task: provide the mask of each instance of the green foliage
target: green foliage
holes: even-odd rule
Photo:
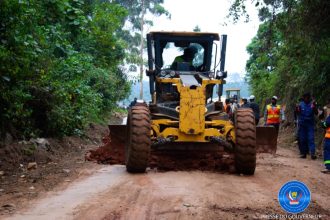
[[[129,70],[133,72],[137,71],[137,66],[140,66],[147,62],[141,58],[143,54],[141,56],[141,43],[143,44],[143,49],[147,48],[146,47],[145,37],[143,35],[143,42],[141,42],[141,38],[141,34],[146,34],[142,33],[145,26],[152,26],[153,24],[152,20],[146,18],[145,16],[146,14],[150,15],[159,16],[163,15],[170,18],[170,14],[162,5],[165,0],[115,0],[115,2],[123,7],[128,11],[128,15],[126,18],[126,28],[122,29],[119,33],[120,37],[125,40],[128,46],[126,51],[127,55],[125,62],[126,64],[130,65]],[[142,23],[143,25],[141,27],[141,20],[143,20]]]
[[[128,12],[122,7],[112,3],[100,3],[96,1],[70,0],[47,0],[43,1],[31,0],[21,0],[17,1],[3,0],[0,5],[0,133],[9,132],[18,137],[22,135],[26,137],[38,135],[66,135],[75,133],[79,134],[87,123],[96,120],[100,120],[105,114],[113,109],[117,101],[126,97],[130,89],[125,75],[119,67],[120,62],[125,58],[124,49],[126,45],[117,33],[123,25]]]
[[[293,107],[304,92],[311,92],[319,104],[323,105],[330,96],[330,88],[328,84],[330,81],[330,17],[330,2],[325,0],[265,0],[258,1],[259,17],[264,22],[260,26],[257,34],[247,48],[250,58],[247,63],[246,67],[247,71],[247,79],[251,87],[252,91],[260,101],[275,95],[280,96],[283,102],[287,103],[289,116],[291,116]],[[233,5],[233,7],[242,7],[245,1],[234,1],[239,5]]]
[[[195,32],[201,32],[201,28],[197,25],[196,25],[193,30]]]

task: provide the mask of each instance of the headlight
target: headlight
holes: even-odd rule
[[[227,72],[225,71],[217,71],[216,74],[216,78],[219,79],[223,79],[227,77]]]
[[[175,71],[171,71],[170,74],[171,77],[173,77],[177,74],[176,73]]]
[[[223,72],[221,71],[217,71],[216,74],[218,78],[222,78],[223,76]]]
[[[160,74],[162,77],[165,77],[167,73],[165,73],[167,72],[162,70]]]

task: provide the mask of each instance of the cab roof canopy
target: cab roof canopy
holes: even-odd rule
[[[172,32],[162,31],[158,31],[156,32],[150,32],[149,34],[153,37],[173,37],[199,37],[211,39],[215,40],[219,40],[219,35],[218,33],[214,33],[198,32]]]

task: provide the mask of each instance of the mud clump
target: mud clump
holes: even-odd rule
[[[103,141],[103,145],[94,150],[90,150],[86,153],[85,158],[85,160],[92,161],[103,164],[125,164],[125,146],[119,139],[107,137],[105,137],[101,140]]]
[[[234,155],[229,153],[225,152],[223,147],[216,146],[211,148],[204,149],[202,148],[195,149],[190,147],[190,149],[174,149],[158,150],[152,149],[149,159],[149,167],[152,169],[156,169],[160,171],[181,171],[185,170],[220,171],[235,173],[235,168]],[[105,136],[103,139],[103,145],[94,150],[88,151],[85,156],[85,159],[89,161],[94,161],[101,164],[125,164],[125,145],[122,140],[118,139],[115,137],[110,138]],[[182,148],[182,145],[179,146]]]

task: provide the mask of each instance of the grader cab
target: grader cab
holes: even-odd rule
[[[240,89],[238,88],[229,88],[231,89],[227,89],[226,92],[226,99],[234,99],[238,101],[239,101],[241,97],[240,94]]]
[[[238,109],[235,116],[235,122],[231,121],[223,110],[221,99],[223,88],[227,74],[224,70],[227,36],[214,33],[186,32],[152,32],[147,34],[148,66],[146,73],[149,78],[151,99],[149,104],[141,101],[129,109],[126,127],[110,126],[110,130],[117,129],[126,141],[126,167],[128,172],[145,172],[148,165],[148,161],[151,148],[156,149],[163,146],[176,147],[180,146],[173,143],[191,143],[196,146],[211,143],[224,146],[227,151],[234,152],[236,172],[250,175],[254,174],[256,165],[256,129],[254,115],[251,109]],[[173,60],[187,48],[193,46],[198,49],[192,62],[179,61],[173,66]],[[217,96],[216,100],[213,96]]]

